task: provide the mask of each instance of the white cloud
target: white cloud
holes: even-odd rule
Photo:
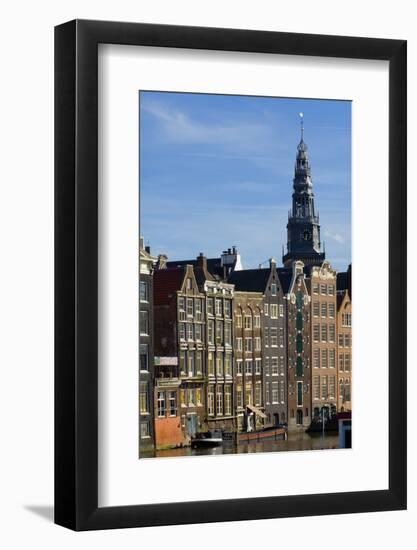
[[[328,231],[325,231],[325,236],[328,237],[333,240],[340,244],[344,244],[345,242],[345,240],[343,236],[339,233],[332,233]]]

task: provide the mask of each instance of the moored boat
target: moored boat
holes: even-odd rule
[[[221,431],[209,431],[207,432],[198,432],[195,436],[191,438],[191,448],[214,447],[219,446],[223,444],[223,437]]]

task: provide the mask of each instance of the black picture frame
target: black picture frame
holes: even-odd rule
[[[55,27],[55,40],[55,523],[76,530],[86,530],[333,514],[406,509],[406,147],[406,41],[214,28],[205,28],[97,21],[75,20]],[[389,416],[389,488],[385,490],[238,499],[111,507],[98,507],[98,351],[97,347],[98,319],[98,43],[296,55],[381,60],[389,61],[389,404],[389,410],[396,413]]]

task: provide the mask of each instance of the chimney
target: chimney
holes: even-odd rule
[[[276,258],[270,258],[269,262],[271,270],[274,267],[276,267],[277,263],[275,259]]]
[[[243,269],[241,262],[240,254],[239,254],[236,246],[231,247],[233,248],[229,248],[222,253],[221,258],[221,265],[225,270],[226,274],[229,275],[233,271],[238,271]]]
[[[143,236],[140,236],[139,246],[140,250],[143,250],[144,248],[144,240]]]
[[[197,265],[205,271],[207,270],[207,259],[204,255],[202,251],[201,253],[200,251],[199,256],[197,256]]]
[[[148,245],[146,247],[145,245],[145,250],[149,255],[151,252],[151,250],[149,245]]]

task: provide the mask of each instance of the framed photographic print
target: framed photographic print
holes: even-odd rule
[[[393,510],[406,508],[406,41],[93,21],[71,21],[55,28],[55,175],[56,203],[55,522],[75,530],[83,530]]]

